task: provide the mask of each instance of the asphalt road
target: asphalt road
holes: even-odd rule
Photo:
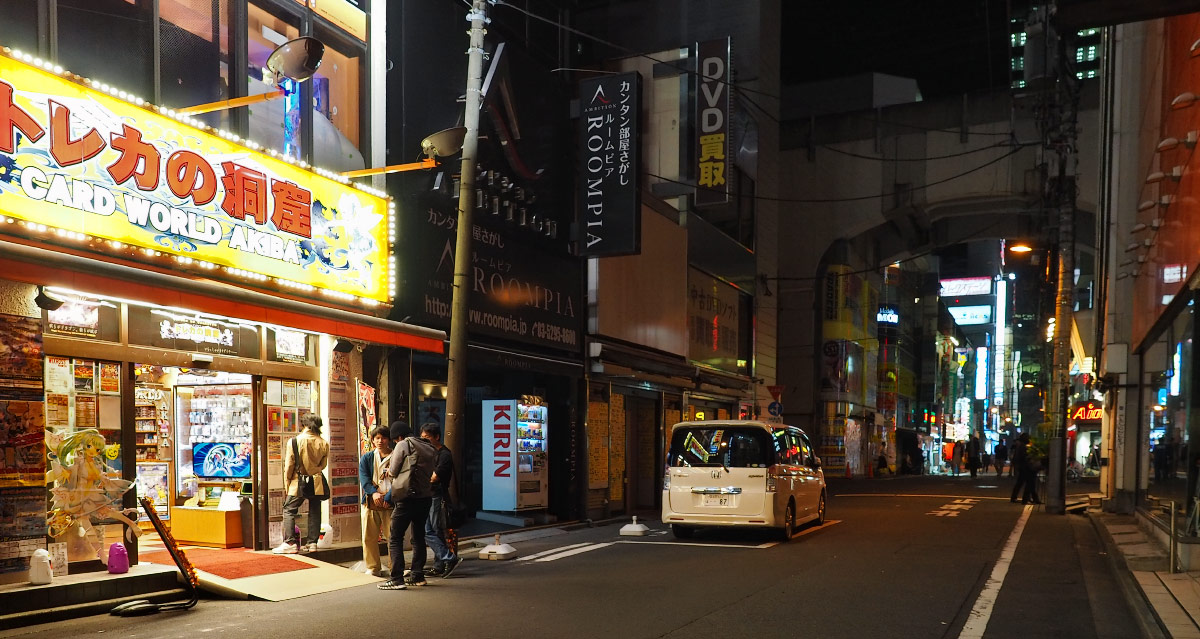
[[[367,586],[281,602],[204,600],[194,610],[127,619],[99,616],[9,631],[4,636],[61,638],[86,636],[163,637],[239,636],[248,639],[326,637],[594,637],[608,639],[615,637],[817,637],[821,638],[978,637],[1130,638],[1141,634],[1118,585],[1095,528],[1085,515],[1056,516],[1008,502],[1008,479],[909,478],[837,482],[830,486],[829,523],[818,529],[806,529],[785,544],[765,533],[703,531],[685,542],[674,540],[662,524],[652,520],[648,537],[620,537],[618,525],[579,529],[514,544],[523,558],[507,562],[469,560],[448,580],[431,579],[428,587],[386,592]]]

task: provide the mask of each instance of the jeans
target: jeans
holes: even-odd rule
[[[434,496],[432,500],[425,530],[425,540],[433,554],[435,567],[441,566],[454,558],[454,554],[450,551],[445,540],[446,520],[444,505],[446,503],[442,497]]]
[[[288,543],[297,544],[295,529],[295,519],[302,504],[305,500],[305,497],[288,495],[285,500],[283,507],[283,519],[282,524],[284,541]],[[322,520],[321,502],[316,499],[308,499],[309,507],[307,522],[307,535],[304,539],[305,543],[316,543],[320,535]]]
[[[391,563],[391,574],[394,579],[403,574],[404,565],[403,554],[403,542],[406,531],[411,527],[411,542],[413,551],[411,569],[413,578],[423,578],[427,552],[423,528],[428,518],[432,498],[409,498],[396,503],[393,509],[389,542],[389,559]]]

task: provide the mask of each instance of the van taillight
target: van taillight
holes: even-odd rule
[[[776,482],[775,477],[768,475],[766,479],[766,492],[776,492]]]
[[[665,491],[670,489],[670,482],[671,484],[670,474],[669,470],[664,473],[663,486],[663,490]]]

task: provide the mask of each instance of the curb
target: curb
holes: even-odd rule
[[[1109,563],[1118,584],[1132,610],[1144,637],[1148,639],[1166,639],[1171,636],[1166,629],[1138,583],[1134,580],[1123,556],[1111,536],[1106,526],[1101,523],[1092,511],[1086,513],[1103,544]]]
[[[56,622],[71,619],[109,613],[115,606],[135,600],[148,600],[154,603],[165,603],[188,599],[190,595],[185,588],[134,595],[51,608],[0,616],[0,630],[8,630],[26,626]]]

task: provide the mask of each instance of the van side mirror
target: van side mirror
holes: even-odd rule
[[[821,468],[821,461],[819,457],[813,455],[810,459],[810,464],[813,468],[817,469]]]

